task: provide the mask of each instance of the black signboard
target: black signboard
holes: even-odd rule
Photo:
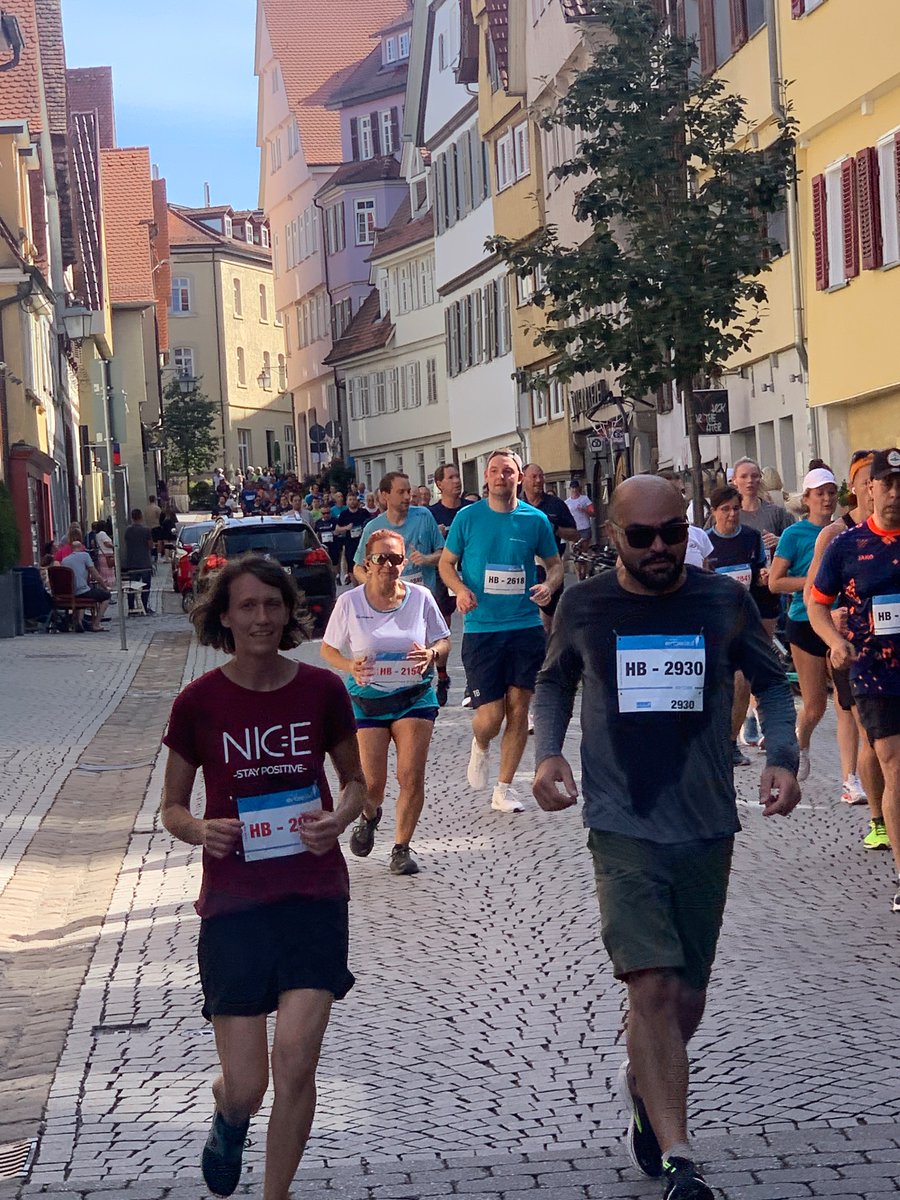
[[[693,403],[696,424],[701,435],[718,435],[730,433],[730,421],[728,401],[728,393],[726,389],[713,389],[709,390],[695,390],[693,394]]]

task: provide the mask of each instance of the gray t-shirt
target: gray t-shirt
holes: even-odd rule
[[[760,508],[755,513],[742,508],[740,516],[741,524],[757,530],[761,533],[768,532],[779,536],[789,526],[795,523],[795,517],[784,508],[770,502],[760,501]]]
[[[125,557],[124,570],[129,571],[141,571],[152,570],[151,548],[152,540],[151,530],[144,523],[132,523],[126,529],[124,534],[125,548]]]
[[[89,571],[94,565],[90,555],[85,551],[74,551],[63,559],[62,565],[71,569],[74,574],[74,595],[80,595],[90,590],[91,585]]]
[[[759,702],[768,764],[796,770],[798,760],[793,699],[783,671],[764,632],[757,609],[745,588],[731,579],[688,566],[686,582],[674,594],[641,596],[624,590],[611,571],[566,590],[558,608],[534,702],[536,763],[561,753],[578,685],[582,682],[581,747],[584,823],[589,827],[665,844],[731,836],[740,828],[735,801],[730,733],[734,672],[745,673]]]

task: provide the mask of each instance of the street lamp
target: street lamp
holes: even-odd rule
[[[92,311],[83,306],[75,306],[64,311],[64,322],[67,335],[72,343],[79,347],[87,340],[93,336],[93,323],[94,315]]]
[[[270,389],[272,377],[271,372],[268,368],[264,368],[257,377],[257,382],[261,389],[266,390]]]
[[[198,378],[185,374],[179,374],[176,381],[179,389],[182,395],[188,395],[197,390]]]

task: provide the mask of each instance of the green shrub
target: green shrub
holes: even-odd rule
[[[190,505],[192,509],[211,509],[213,501],[213,489],[211,483],[205,480],[201,480],[191,486],[190,493]]]
[[[7,572],[18,563],[20,555],[20,538],[11,496],[5,484],[0,483],[0,574]]]

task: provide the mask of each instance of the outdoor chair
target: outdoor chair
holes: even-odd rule
[[[97,601],[87,597],[79,597],[74,594],[75,575],[71,568],[60,565],[49,566],[47,571],[54,611],[69,617],[76,632],[82,632],[81,614],[88,610],[93,618],[96,614]]]

